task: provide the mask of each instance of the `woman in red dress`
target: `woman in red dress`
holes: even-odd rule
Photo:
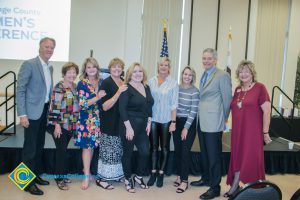
[[[248,183],[256,180],[265,179],[264,154],[263,143],[269,144],[272,141],[269,135],[270,114],[271,108],[270,99],[267,91],[265,87],[262,83],[257,82],[256,72],[253,62],[244,60],[240,62],[236,71],[236,76],[240,84],[235,90],[234,96],[231,103],[232,121],[231,144],[231,154],[229,168],[227,178],[227,184],[231,185],[230,190],[224,194],[224,197],[230,197],[239,187],[239,182]]]

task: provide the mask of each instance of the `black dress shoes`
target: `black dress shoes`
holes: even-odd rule
[[[220,191],[215,191],[211,189],[208,190],[208,191],[202,194],[199,198],[204,200],[213,199],[216,197],[219,197],[220,195]]]
[[[208,182],[201,179],[197,181],[193,181],[189,184],[192,186],[200,187],[201,186],[209,186]]]
[[[36,176],[35,180],[34,180],[36,184],[43,185],[49,185],[49,181],[43,180],[40,176]]]
[[[43,191],[38,188],[35,184],[31,184],[33,185],[28,186],[23,190],[27,192],[28,192],[33,195],[42,195],[45,193]]]

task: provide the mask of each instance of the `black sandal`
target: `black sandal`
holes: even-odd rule
[[[145,184],[142,177],[140,177],[136,175],[134,175],[133,178],[134,182],[139,184],[139,185],[141,189],[148,189],[149,188],[148,185]]]
[[[96,185],[102,188],[107,190],[111,190],[114,189],[113,185],[110,184],[106,181],[102,179],[98,179],[97,181],[96,179]],[[102,184],[101,185],[101,182],[104,183],[108,184],[105,186]]]
[[[71,183],[71,180],[69,178],[65,178],[62,180],[66,183]]]
[[[68,190],[69,189],[68,186],[64,181],[65,180],[56,180],[57,185],[59,189],[64,190]]]
[[[131,193],[135,193],[134,185],[134,181],[133,178],[129,178],[131,179],[125,179],[125,187],[127,191],[127,192]]]
[[[178,182],[178,178],[177,180],[173,182],[173,186],[176,187],[177,187],[182,183],[180,182],[182,181]]]
[[[231,198],[234,194],[238,192],[241,188],[239,185],[236,190],[230,194],[229,191],[224,194],[223,197],[227,198]]]
[[[176,190],[176,193],[184,193],[188,188],[188,181],[182,181],[181,183]],[[184,189],[180,188],[180,186],[182,183],[186,183],[186,187]]]

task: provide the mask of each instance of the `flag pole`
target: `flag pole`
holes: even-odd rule
[[[168,50],[167,32],[167,21],[169,21],[165,18],[166,19],[162,19],[161,22],[163,25],[163,38],[161,51],[160,56],[161,58],[164,57],[168,58],[169,57]]]
[[[226,70],[229,74],[231,77],[231,73],[232,59],[231,53],[232,51],[232,33],[231,31],[232,29],[230,24],[228,35],[228,46],[227,55]]]

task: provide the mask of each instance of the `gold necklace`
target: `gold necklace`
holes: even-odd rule
[[[244,94],[240,100],[240,94],[241,94],[243,90],[242,91],[242,87],[241,86],[241,90],[238,95],[237,102],[237,106],[240,110],[242,107],[242,103],[245,98],[246,95],[250,88],[251,88],[252,84],[251,82],[247,90],[245,90]]]

